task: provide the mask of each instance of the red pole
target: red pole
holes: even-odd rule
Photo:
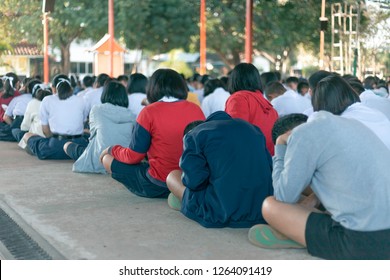
[[[48,18],[48,13],[44,11],[43,16],[44,34],[44,66],[44,83],[49,83],[49,62],[48,45],[49,37]]]
[[[110,52],[110,56],[109,61],[110,61],[109,65],[110,65],[109,69],[110,69],[109,75],[113,78],[114,62],[113,64],[114,52],[114,7],[114,0],[108,0],[108,9],[109,7],[108,16],[109,20],[108,25],[108,29],[110,37],[109,42]]]
[[[206,4],[206,0],[201,0],[200,11],[200,74],[202,75],[206,74],[206,19],[205,12]]]
[[[252,25],[253,5],[253,0],[247,0],[246,3],[246,27],[245,52],[245,59],[247,63],[252,63],[252,54],[253,50],[252,43]]]

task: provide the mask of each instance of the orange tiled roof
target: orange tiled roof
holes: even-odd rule
[[[27,43],[28,42],[24,42],[10,46],[13,48],[10,50],[5,51],[5,54],[8,55],[30,56],[43,56],[43,50],[36,45]]]

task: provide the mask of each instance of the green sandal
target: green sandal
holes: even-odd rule
[[[254,225],[249,231],[248,236],[250,242],[255,245],[260,247],[269,249],[296,248],[304,248],[306,247],[284,236],[272,228],[268,225],[264,224]]]
[[[179,211],[181,210],[181,202],[177,197],[172,194],[174,193],[170,193],[167,200],[168,204],[168,206],[172,209]]]

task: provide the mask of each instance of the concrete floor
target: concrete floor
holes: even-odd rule
[[[107,175],[84,174],[72,173],[72,161],[41,161],[27,154],[14,143],[0,142],[0,200],[16,213],[35,231],[67,259],[107,259],[111,260],[144,259],[177,259],[181,260],[230,259],[263,259],[268,260],[281,259],[285,260],[290,259],[300,260],[305,259],[314,259],[304,249],[272,250],[261,249],[250,244],[247,238],[248,229],[207,229],[188,219],[179,212],[170,209],[165,200],[140,198],[134,195]],[[4,258],[1,251],[0,258]]]

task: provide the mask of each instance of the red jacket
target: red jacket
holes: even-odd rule
[[[7,97],[8,98],[3,98],[1,94],[0,97],[0,122],[4,122],[3,116],[4,117],[5,110],[4,110],[2,105],[9,105],[9,104],[13,98],[18,96],[21,94],[17,91],[15,91],[13,96]]]
[[[239,118],[245,120],[254,125],[260,128],[265,136],[266,140],[266,145],[268,150],[273,157],[274,153],[274,145],[272,141],[272,129],[275,122],[278,118],[278,114],[269,101],[264,98],[262,93],[259,91],[253,92],[244,90],[236,92],[230,96],[226,103],[225,111],[234,118]]]

